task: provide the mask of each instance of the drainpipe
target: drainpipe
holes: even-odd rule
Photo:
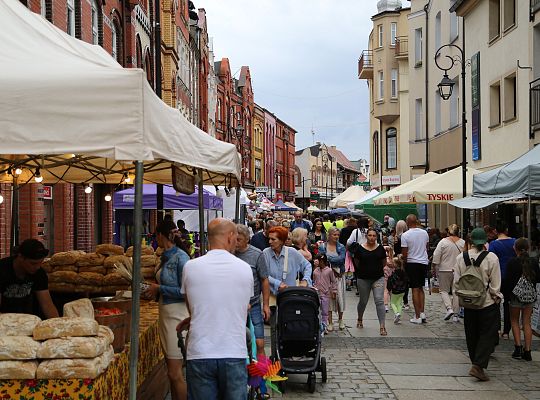
[[[427,56],[429,48],[429,40],[428,29],[429,15],[430,1],[424,5],[425,19],[425,50],[424,54],[425,62],[425,109],[424,113],[425,117],[426,134],[425,153],[425,173],[429,173],[429,107],[429,69],[428,62],[429,58]]]

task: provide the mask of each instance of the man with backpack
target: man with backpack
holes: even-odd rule
[[[501,275],[499,261],[496,255],[485,250],[485,244],[488,238],[483,228],[476,228],[471,233],[471,249],[457,256],[455,274],[455,290],[461,306],[465,308],[464,323],[467,346],[472,366],[468,374],[483,382],[490,379],[483,370],[488,366],[489,358],[498,342],[499,316],[499,303],[503,297],[500,291],[501,287]]]

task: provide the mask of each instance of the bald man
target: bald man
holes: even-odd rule
[[[185,320],[179,325],[179,329],[189,326],[189,339],[187,343],[187,364],[188,398],[195,400],[203,400],[223,398],[228,399],[246,399],[247,373],[245,363],[247,351],[246,342],[246,324],[250,300],[253,294],[253,276],[250,265],[233,255],[237,242],[237,229],[235,224],[223,218],[218,218],[211,221],[208,226],[209,252],[205,255],[187,262],[184,267],[182,279],[182,289],[190,315],[189,319]]]
[[[425,285],[426,272],[428,268],[428,257],[429,237],[426,231],[421,228],[418,222],[416,215],[410,214],[406,219],[408,230],[401,235],[401,242],[402,256],[405,264],[405,268],[409,281],[409,286],[412,290],[412,295],[415,312],[415,317],[410,319],[410,323],[419,324],[427,322],[424,310],[425,302],[424,283]]]

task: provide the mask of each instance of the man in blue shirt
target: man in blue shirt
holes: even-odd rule
[[[302,228],[305,229],[309,231],[311,230],[311,227],[309,223],[303,219],[303,215],[301,211],[296,211],[294,214],[294,220],[290,225],[290,229],[291,233],[294,229],[298,228]]]

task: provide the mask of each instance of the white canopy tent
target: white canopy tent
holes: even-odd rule
[[[433,172],[429,172],[426,174],[418,177],[410,181],[404,183],[382,194],[373,200],[375,205],[385,205],[395,203],[412,203],[412,193],[414,188],[426,182],[430,182],[439,176],[439,175]]]
[[[352,202],[347,205],[347,208],[352,211],[356,210],[355,209],[355,206],[362,203],[367,200],[371,199],[375,197],[379,194],[379,191],[373,189],[362,198],[358,200]]]
[[[341,208],[341,207],[345,208],[351,202],[359,200],[363,198],[367,195],[362,186],[353,185],[346,189],[346,190],[330,201],[329,206],[332,208]]]
[[[84,43],[59,30],[40,16],[32,13],[17,0],[1,0],[0,5],[0,127],[2,144],[0,148],[0,182],[29,182],[39,171],[44,183],[68,182],[73,183],[119,183],[125,174],[135,173],[135,214],[134,237],[139,238],[142,232],[142,190],[143,176],[149,182],[170,183],[172,179],[171,166],[175,166],[192,175],[197,175],[201,197],[203,180],[214,185],[236,185],[240,176],[240,159],[235,146],[215,140],[188,122],[178,111],[167,106],[152,92],[143,71],[136,69],[123,69],[100,47]],[[137,374],[141,240],[134,240],[133,294],[129,385],[130,399],[135,400],[137,388]],[[23,169],[17,178],[16,169]]]
[[[412,193],[413,202],[424,204],[446,204],[451,201],[456,199],[463,198],[463,189],[462,168],[460,166],[441,174],[434,179],[420,184],[413,188]],[[467,168],[466,175],[467,194],[471,192],[473,187],[473,178],[479,171],[472,168]]]

